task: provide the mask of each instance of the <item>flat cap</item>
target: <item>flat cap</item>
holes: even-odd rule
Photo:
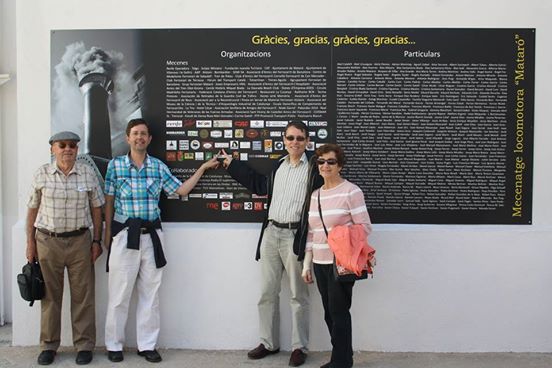
[[[50,145],[57,141],[63,141],[65,140],[70,141],[74,141],[78,142],[80,141],[80,137],[76,134],[70,131],[63,131],[55,134],[50,137],[49,142]]]

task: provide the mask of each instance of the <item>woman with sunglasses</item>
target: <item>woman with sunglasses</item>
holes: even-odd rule
[[[331,336],[332,350],[331,360],[320,368],[348,368],[353,366],[352,333],[350,311],[354,281],[350,282],[339,281],[335,279],[333,267],[334,255],[327,243],[327,237],[320,217],[319,206],[319,200],[324,223],[328,231],[337,225],[363,224],[368,235],[371,230],[371,223],[364,200],[364,195],[360,188],[354,184],[341,177],[340,173],[343,167],[345,159],[343,150],[338,144],[325,144],[316,150],[317,162],[320,174],[324,180],[323,186],[312,193],[309,212],[309,226],[302,277],[306,283],[313,283],[311,266],[314,262],[313,268],[324,309],[324,317]]]

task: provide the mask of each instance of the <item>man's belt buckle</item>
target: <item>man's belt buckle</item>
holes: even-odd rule
[[[297,229],[299,224],[298,222],[280,223],[276,221],[272,220],[270,221],[274,224],[273,225],[279,228],[292,230],[293,229]]]

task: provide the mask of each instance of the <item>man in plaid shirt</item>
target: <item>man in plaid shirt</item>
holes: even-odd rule
[[[67,268],[71,298],[71,319],[73,335],[73,342],[78,352],[76,359],[76,364],[87,364],[92,360],[96,337],[95,320],[95,280],[94,263],[101,254],[101,232],[102,228],[101,207],[104,202],[104,197],[94,170],[87,165],[76,161],[80,137],[72,132],[65,131],[53,135],[50,139],[51,151],[55,158],[55,162],[41,166],[35,173],[28,205],[27,220],[27,248],[26,255],[29,262],[40,261],[46,291],[45,296],[41,301],[41,316],[40,343],[42,350],[37,360],[40,365],[52,364],[60,344],[61,324],[61,315],[64,281],[64,269]],[[93,225],[93,238],[89,229]]]
[[[169,195],[176,193],[187,196],[207,169],[219,167],[216,157],[202,164],[198,170],[189,179],[182,183],[171,174],[167,166],[159,160],[147,154],[147,148],[152,138],[146,121],[142,119],[134,119],[129,122],[126,129],[127,141],[130,147],[129,154],[115,158],[109,162],[105,180],[106,204],[106,242],[113,238],[109,250],[108,268],[109,272],[109,299],[106,319],[105,340],[109,361],[119,362],[124,359],[123,350],[130,298],[135,285],[138,293],[136,314],[138,354],[151,362],[160,362],[162,359],[156,348],[160,325],[158,293],[162,277],[162,268],[166,263],[162,248],[163,234],[161,230],[160,211],[158,205],[161,189]]]

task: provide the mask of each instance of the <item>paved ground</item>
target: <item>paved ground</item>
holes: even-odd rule
[[[516,368],[552,368],[552,354],[528,353],[472,353],[468,354],[450,353],[399,353],[355,352],[355,368]],[[174,367],[183,368],[224,368],[228,367],[283,368],[288,366],[289,352],[282,352],[259,361],[248,360],[245,351],[224,351],[167,349],[160,351],[164,359],[162,363],[156,364],[148,363],[141,357],[137,356],[135,350],[125,352],[125,360],[120,363],[111,363],[107,358],[104,350],[98,350],[90,367],[106,367],[129,368],[155,367],[164,368]],[[11,326],[0,327],[0,367],[15,367],[19,368],[37,367],[36,358],[39,352],[39,347],[11,347]],[[61,348],[52,367],[75,367],[75,352],[69,348]],[[329,352],[311,352],[304,368],[312,368],[317,367],[326,362],[329,356]]]

